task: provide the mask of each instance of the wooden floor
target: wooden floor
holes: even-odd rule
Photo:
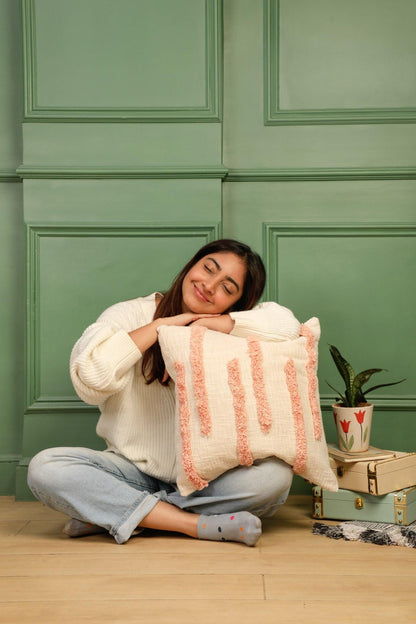
[[[124,545],[118,545],[107,535],[72,539],[61,533],[66,517],[35,502],[16,502],[7,496],[0,499],[0,624],[52,623],[59,624],[86,622],[166,624],[223,624],[327,623],[342,624],[416,622],[416,549],[338,541],[312,534],[311,501],[309,496],[292,496],[275,518],[263,521],[263,535],[255,548],[232,543],[205,542],[173,534],[151,532],[134,538]]]

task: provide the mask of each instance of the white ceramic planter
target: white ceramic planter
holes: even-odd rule
[[[338,435],[338,443],[339,447],[342,451],[353,452],[365,452],[369,447],[373,407],[372,403],[357,407],[342,407],[338,405],[333,405],[333,413]]]

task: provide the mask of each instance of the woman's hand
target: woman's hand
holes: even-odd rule
[[[130,337],[136,345],[139,350],[143,353],[157,341],[158,337],[158,328],[163,325],[176,326],[185,326],[197,322],[205,320],[213,320],[220,315],[201,314],[197,314],[190,312],[189,312],[169,317],[158,318],[152,321],[148,324],[128,333]]]
[[[198,319],[193,322],[192,321],[192,325],[200,325],[205,327],[208,329],[225,333],[229,334],[234,327],[235,321],[227,314],[222,315],[212,316]]]
[[[180,315],[163,319],[157,319],[164,321],[174,321],[160,324],[173,325],[199,325],[215,331],[219,331],[225,333],[230,333],[234,326],[234,322],[228,314],[218,315],[197,315],[190,313],[185,313]],[[164,384],[169,378],[169,374],[165,368],[165,372],[162,381]],[[195,317],[189,322],[190,316]]]
[[[188,325],[202,321],[206,321],[215,319],[219,317],[219,314],[198,314],[190,312],[186,312],[181,314],[170,317],[165,317],[156,319],[150,324],[154,324],[156,328],[157,328],[163,325],[176,326],[184,326]]]

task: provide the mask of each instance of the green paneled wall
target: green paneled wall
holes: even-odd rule
[[[45,0],[35,0],[27,4],[27,15],[33,23],[28,24],[33,34],[31,54],[34,85],[33,99],[39,109],[44,109],[46,114],[64,110],[78,112],[84,109],[160,109],[184,107],[202,108],[206,102],[206,74],[200,69],[205,67],[206,41],[205,1],[201,0],[177,0],[173,3],[120,0],[117,5],[108,3],[104,12],[101,0],[90,0],[75,10],[71,3]],[[142,61],[152,58],[152,64]],[[111,90],[107,81],[111,75]],[[169,72],[166,61],[169,57]]]
[[[69,356],[72,347],[87,325],[94,321],[106,307],[120,301],[167,288],[182,266],[174,258],[192,256],[199,247],[218,236],[218,229],[215,224],[211,226],[152,224],[144,225],[107,223],[96,225],[27,225],[28,260],[33,270],[29,273],[28,288],[28,413],[44,410],[58,411],[63,404],[70,409],[84,410],[82,402],[77,400],[67,374]]]
[[[416,16],[416,6],[407,0],[399,0],[393,4],[385,0],[350,0],[347,4],[341,0],[295,0],[266,0],[265,5],[265,119],[268,124],[305,123],[379,123],[384,120],[390,123],[415,120],[416,83],[414,79],[414,60],[416,49],[413,27]]]
[[[204,242],[221,234],[245,240],[264,256],[269,276],[266,296],[292,308],[301,321],[316,315],[321,319],[320,384],[327,438],[336,439],[330,408],[332,397],[325,379],[336,385],[337,375],[328,355],[327,342],[335,343],[360,368],[375,366],[389,368],[389,378],[408,377],[405,384],[378,392],[372,442],[379,446],[416,450],[416,386],[411,339],[415,302],[416,218],[416,49],[412,28],[416,12],[413,0],[352,0],[219,0],[124,0],[113,6],[95,0],[73,3],[62,0],[21,0],[0,0],[0,35],[1,71],[0,107],[1,295],[5,303],[0,314],[0,326],[6,339],[1,358],[1,386],[4,409],[0,418],[0,493],[27,497],[26,464],[38,449],[57,444],[103,445],[95,435],[96,409],[84,405],[73,393],[68,374],[68,355],[77,336],[108,304],[165,287],[189,255]],[[298,478],[293,491],[310,491]],[[26,326],[23,320],[26,291]]]
[[[222,130],[220,119],[222,100],[222,4],[216,0],[159,0],[153,3],[125,1],[105,11],[97,0],[74,4],[58,0],[23,0],[23,30],[25,69],[25,121],[23,131],[23,159],[18,171],[24,181],[24,215],[28,264],[27,283],[26,409],[23,419],[22,460],[18,471],[17,496],[26,497],[25,476],[28,459],[42,447],[60,444],[87,444],[101,448],[102,442],[94,435],[97,410],[84,405],[75,395],[68,376],[68,361],[71,348],[83,330],[110,304],[167,287],[186,259],[202,245],[220,235],[222,216]]]
[[[15,490],[15,478],[16,466],[21,456],[21,445],[24,386],[23,380],[24,358],[23,354],[24,334],[24,241],[22,211],[22,186],[16,174],[16,168],[21,162],[21,121],[22,109],[21,18],[19,1],[1,0],[0,5],[0,205],[0,330],[0,394],[2,398],[0,414],[0,494],[13,494]]]
[[[6,174],[15,175],[16,168],[21,162],[22,155],[21,151],[22,141],[21,122],[23,106],[22,77],[22,56],[21,52],[22,36],[20,3],[15,0],[1,0],[0,5],[0,134],[0,179],[7,182]]]
[[[264,4],[250,0],[231,0],[224,5],[224,37],[228,44],[224,70],[225,84],[232,86],[224,91],[224,163],[230,170],[224,184],[224,232],[246,240],[263,253],[269,272],[267,296],[293,309],[301,320],[318,315],[322,328],[319,377],[327,440],[337,441],[330,406],[334,397],[325,380],[339,387],[338,375],[329,356],[328,343],[336,344],[358,370],[371,367],[389,368],[388,380],[407,377],[407,383],[373,394],[376,406],[372,443],[379,446],[414,451],[416,444],[416,382],[412,343],[412,311],[416,303],[413,274],[416,264],[415,211],[416,137],[415,45],[411,25],[414,21],[414,2],[366,2],[265,0]],[[297,481],[296,486],[299,492],[306,487]]]
[[[297,109],[298,115],[310,117],[306,119],[282,119],[283,125],[264,125],[267,118],[267,101],[270,63],[274,63],[277,84],[278,49],[267,46],[270,20],[266,19],[271,6],[275,12],[284,11],[279,20],[279,32],[285,32],[285,19],[289,21],[289,26],[297,29],[297,38],[305,42],[304,46],[314,44],[322,58],[331,55],[330,68],[337,64],[341,67],[348,63],[343,46],[329,42],[344,41],[352,23],[361,22],[362,26],[355,34],[353,49],[367,47],[369,60],[361,68],[365,76],[374,67],[379,68],[380,29],[389,31],[388,49],[382,58],[389,54],[390,49],[406,50],[413,60],[415,42],[410,27],[398,28],[397,22],[408,21],[413,24],[415,4],[410,0],[392,3],[387,0],[368,0],[346,3],[341,0],[279,0],[265,0],[264,4],[257,0],[227,0],[224,4],[224,36],[226,43],[224,70],[224,162],[232,173],[247,170],[260,174],[264,170],[282,175],[287,170],[303,173],[305,168],[345,168],[341,173],[347,175],[352,171],[358,176],[361,169],[412,167],[413,177],[416,157],[416,124],[395,122],[410,109],[411,120],[415,121],[416,98],[415,89],[415,66],[412,59],[405,67],[411,84],[401,106],[396,106],[395,116],[387,121],[394,123],[372,123],[384,113],[388,102],[385,97],[371,109],[362,110],[362,93],[357,66],[353,81],[347,84],[349,95],[348,108],[341,106],[335,111],[342,117],[338,122],[319,124],[319,119],[312,119],[310,106],[305,110]],[[328,62],[323,62],[292,78],[294,85],[314,85],[314,89],[329,94],[333,82]],[[285,94],[285,105],[299,106],[301,98],[290,90],[291,83],[285,81],[286,63],[292,63],[292,56],[286,54],[281,61],[283,65],[281,79]],[[377,92],[387,93],[396,87],[397,76],[391,85],[386,74],[377,72]],[[315,15],[314,20],[320,21],[320,39],[304,17],[306,5]],[[355,112],[372,117],[371,123],[362,123],[363,119],[345,124],[345,115]],[[317,114],[327,118],[334,102],[326,104],[321,100]],[[362,18],[363,6],[371,15],[371,20]],[[346,6],[351,15],[348,20],[343,19]],[[398,52],[393,59],[397,64],[402,57]],[[332,51],[324,55],[326,45]],[[282,111],[288,116],[292,108]],[[342,83],[342,75],[336,78]],[[413,101],[408,101],[412,92]]]
[[[24,357],[23,353],[24,339],[24,246],[21,184],[4,182],[0,181],[0,296],[1,300],[0,313],[1,342],[0,357],[0,389],[2,400],[0,415],[0,494],[14,494],[15,469],[21,454],[22,417],[24,406]]]
[[[146,0],[121,0],[116,4],[107,3],[104,11],[102,0],[89,0],[78,7],[63,0],[24,0],[24,36],[26,60],[26,117],[30,119],[104,120],[197,120],[218,121],[220,109],[221,43],[221,13],[219,0],[160,0],[150,3]]]

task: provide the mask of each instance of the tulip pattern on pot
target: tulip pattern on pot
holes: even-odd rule
[[[350,441],[348,441],[348,434],[349,428],[351,421],[344,420],[344,421],[340,420],[340,424],[342,428],[342,430],[345,435],[345,449],[348,451],[354,442],[354,437],[352,436],[350,437]]]
[[[355,418],[356,416],[357,421],[360,425],[361,429],[361,442],[362,444],[366,441],[368,433],[368,427],[366,427],[364,431],[364,436],[363,433],[363,424],[365,415],[365,411],[363,410],[359,410],[358,412],[354,412]]]
[[[336,392],[337,396],[336,403],[332,408],[338,435],[339,449],[353,453],[368,451],[370,436],[373,406],[367,400],[366,395],[378,389],[403,383],[404,378],[394,382],[382,383],[368,388],[364,387],[373,375],[384,371],[380,368],[372,368],[364,370],[356,374],[350,363],[345,359],[334,345],[330,345],[330,353],[344,383],[344,392],[340,391],[327,382],[330,388]]]
[[[373,407],[370,403],[359,407],[344,407],[337,405],[333,405],[333,413],[338,435],[338,445],[341,450],[354,453],[368,450]]]

